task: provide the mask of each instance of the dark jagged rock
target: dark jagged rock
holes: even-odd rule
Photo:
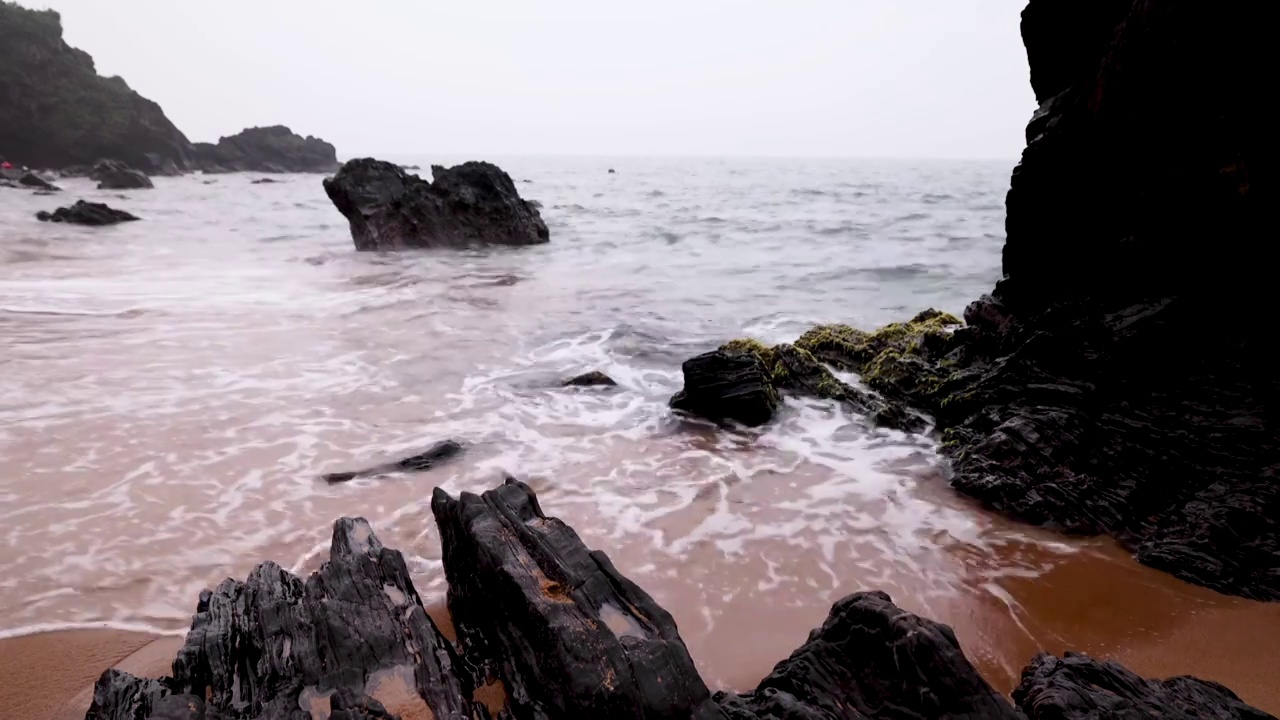
[[[251,184],[274,184],[279,182],[275,180],[270,178],[260,178],[251,181]]]
[[[98,181],[98,189],[147,189],[155,187],[150,178],[144,173],[115,160],[102,160],[95,164],[89,175],[91,179]]]
[[[781,720],[1014,720],[1022,716],[988,685],[967,660],[950,628],[901,610],[883,593],[858,593],[837,602],[821,628],[748,694],[709,693],[668,613],[614,568],[603,553],[588,550],[571,528],[543,513],[530,487],[509,479],[483,495],[434,493],[431,508],[439,527],[457,645],[446,640],[425,612],[400,553],[384,548],[362,518],[335,522],[330,559],[305,582],[270,562],[259,565],[243,583],[228,579],[201,596],[186,640],[166,679],[139,679],[117,670],[107,670],[97,682],[87,720],[336,719],[547,720],[553,718]],[[1078,720],[1164,717],[1263,720],[1271,717],[1245,705],[1220,685],[1187,678],[1158,681],[1140,679],[1117,665],[1068,654],[1063,660],[1041,655],[1026,669],[1015,699],[1031,720]],[[504,705],[491,707],[478,701],[480,689],[504,692]]]
[[[248,172],[295,173],[328,173],[339,169],[335,146],[313,136],[302,137],[284,126],[248,128],[235,135],[220,138],[217,144],[196,142],[193,147],[194,165],[207,173]]]
[[[960,332],[964,367],[953,379],[950,404],[939,417],[955,467],[955,487],[1012,516],[1082,532],[1110,532],[1135,551],[1139,561],[1220,591],[1280,601],[1280,432],[1275,423],[1280,386],[1265,328],[1270,319],[1271,214],[1277,200],[1270,108],[1258,88],[1269,84],[1270,40],[1262,5],[1250,3],[1203,5],[1160,0],[1076,3],[1032,0],[1023,15],[1023,32],[1040,106],[1027,128],[1027,145],[1008,192],[1004,280],[965,312],[970,328]],[[1187,88],[1202,88],[1190,102]]]
[[[17,181],[19,185],[47,191],[60,191],[61,189],[33,173],[27,172],[22,175]]]
[[[510,709],[515,717],[677,719],[716,718],[722,715],[699,676],[670,615],[639,587],[617,572],[604,553],[588,551],[574,531],[558,519],[545,517],[528,485],[509,479],[506,484],[481,496],[464,493],[456,500],[437,488],[431,506],[441,533],[451,615],[455,618],[463,651],[482,676],[501,678],[507,689]]]
[[[1148,720],[1153,717],[1167,720],[1275,720],[1270,715],[1246,704],[1227,688],[1219,684],[1185,676],[1162,680],[1143,679],[1114,661],[1101,661],[1076,653],[1066,653],[1062,659],[1046,654],[1038,655],[1023,671],[1020,685],[1012,693],[1014,700],[1030,720],[1057,720],[1061,718],[1095,718],[1111,720]]]
[[[450,439],[435,444],[426,451],[397,461],[376,466],[358,471],[326,474],[321,478],[332,484],[349,481],[356,478],[372,476],[395,472],[422,471],[431,469],[439,464],[455,457],[463,451],[463,445]]]
[[[787,659],[779,663],[754,691],[742,695],[720,692],[714,697],[733,720],[804,720],[832,718],[867,720],[874,718],[917,718],[921,720],[1017,720],[1021,717],[978,673],[966,657],[950,627],[917,616],[895,606],[886,593],[863,591],[836,602],[823,625],[811,633],[807,641]]]
[[[12,163],[34,167],[56,168],[79,163],[91,163],[103,157],[120,159],[132,166],[155,170],[151,156],[185,169],[190,144],[155,103],[135,93],[120,77],[100,77],[89,54],[65,44],[58,12],[29,10],[13,3],[0,1],[0,148]]]
[[[603,372],[597,370],[588,372],[568,379],[562,382],[561,385],[567,387],[582,387],[617,386],[617,382]]]
[[[59,208],[52,213],[41,211],[35,215],[39,221],[77,224],[95,226],[111,225],[123,222],[136,221],[140,219],[128,212],[114,209],[102,203],[93,203],[80,200],[71,206]]]
[[[460,247],[481,244],[529,245],[548,242],[549,233],[537,210],[520,198],[514,184],[506,173],[490,163],[470,162],[450,168],[433,166],[433,182],[407,174],[394,164],[366,158],[347,162],[335,176],[324,181],[324,187],[332,202],[348,220],[357,250],[390,250],[427,247]]]
[[[459,677],[457,656],[425,612],[400,552],[384,548],[364,519],[342,519],[335,524],[329,561],[305,582],[271,562],[260,564],[243,583],[228,579],[212,591],[202,592],[191,629],[173,665],[173,675],[158,681],[136,679],[114,670],[106,672],[97,684],[87,720],[120,720],[140,718],[308,718],[342,710],[351,718],[398,717],[471,718],[478,716]]]
[[[757,353],[718,349],[687,360],[682,365],[685,382],[684,388],[671,398],[670,406],[675,409],[716,421],[731,420],[750,426],[763,425],[771,419],[780,402],[767,366]]]

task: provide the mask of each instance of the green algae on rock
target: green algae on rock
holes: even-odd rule
[[[930,308],[904,323],[892,323],[870,333],[845,325],[821,325],[807,331],[795,344],[835,367],[858,373],[869,387],[892,397],[909,402],[930,411],[941,401],[933,399],[951,373],[945,356],[954,348],[953,332],[964,323],[952,315]]]

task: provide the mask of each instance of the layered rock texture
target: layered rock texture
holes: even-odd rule
[[[1269,75],[1261,3],[1181,3],[1168,0],[1030,1],[1021,24],[1039,106],[1027,129],[1028,144],[1009,191],[1003,281],[964,311],[967,325],[933,310],[869,334],[843,325],[814,328],[794,344],[827,364],[857,373],[884,402],[932,414],[954,467],[953,486],[1014,517],[1076,533],[1110,533],[1132,549],[1140,561],[1220,591],[1269,600],[1280,599],[1280,434],[1276,419],[1280,377],[1273,370],[1266,326],[1273,231],[1265,219],[1276,200],[1274,142],[1263,107]],[[769,416],[767,394],[745,395],[745,375],[721,360],[709,379],[705,361],[685,365],[686,389],[672,404],[712,417],[740,414],[738,396],[751,398],[745,423]],[[691,408],[688,398],[705,387],[724,396]],[[755,348],[767,367],[770,350]]]
[[[248,128],[235,135],[220,138],[217,144],[197,142],[193,147],[194,165],[206,173],[242,172],[307,173],[331,173],[339,168],[334,145],[312,136],[303,137],[283,126]]]
[[[136,93],[120,77],[100,77],[90,55],[63,42],[60,15],[56,12],[31,10],[0,0],[0,152],[17,165],[52,168],[91,163],[103,158],[118,159],[134,167],[159,173],[168,164],[187,169],[190,144],[184,135],[168,120],[158,105]]]
[[[384,547],[364,519],[341,519],[334,526],[329,562],[304,581],[271,562],[261,564],[242,582],[229,579],[199,597],[196,615],[170,676],[152,681],[108,669],[97,682],[88,720],[247,718],[396,718],[548,720],[554,718],[777,720],[922,720],[1140,718],[1269,718],[1219,685],[1185,677],[1160,682],[1139,678],[1118,665],[1077,655],[1037,657],[1025,671],[1013,706],[988,685],[966,658],[950,628],[901,610],[883,593],[856,593],[837,602],[824,623],[750,693],[711,692],[702,681],[670,615],[639,587],[618,572],[604,553],[587,549],[572,528],[544,513],[529,486],[512,480],[482,495],[434,493],[431,505],[440,533],[455,643],[427,615],[400,553]]]
[[[432,166],[433,182],[405,172],[396,164],[366,158],[348,161],[335,176],[324,180],[325,191],[338,210],[348,219],[356,250],[391,250],[434,247],[464,247],[489,244],[510,245],[528,245],[549,242],[549,232],[535,206],[520,197],[510,177],[498,167],[484,162],[469,162],[450,168]]]

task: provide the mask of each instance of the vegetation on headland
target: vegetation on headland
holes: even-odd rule
[[[136,168],[151,169],[168,161],[181,168],[186,166],[187,138],[170,122],[158,105],[133,91],[122,78],[99,76],[90,55],[63,42],[60,14],[51,10],[38,11],[0,0],[0,154],[17,164],[39,167],[62,167],[78,164],[90,164],[102,158],[118,159]]]

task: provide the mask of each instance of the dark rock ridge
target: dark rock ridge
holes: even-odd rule
[[[127,212],[111,208],[105,204],[88,202],[81,200],[71,206],[59,208],[52,213],[41,211],[36,214],[37,219],[44,222],[54,222],[98,226],[109,225],[141,219]]]
[[[1133,550],[1139,561],[1220,591],[1265,600],[1280,600],[1280,375],[1275,372],[1269,335],[1272,208],[1277,207],[1274,143],[1264,87],[1270,87],[1268,22],[1259,3],[1184,4],[1172,0],[1030,1],[1021,24],[1039,106],[1027,128],[1027,146],[1010,182],[1002,281],[964,311],[967,326],[918,334],[895,347],[881,342],[903,337],[903,324],[869,334],[839,325],[816,329],[795,343],[827,363],[856,372],[886,399],[931,413],[940,429],[956,488],[1011,516],[1075,533],[1109,533]]]
[[[349,481],[353,479],[397,472],[412,472],[428,470],[459,455],[464,449],[461,444],[453,440],[445,440],[437,443],[424,452],[393,462],[379,465],[357,471],[324,474],[321,478],[332,484]]]
[[[1024,672],[1016,709],[985,682],[966,658],[950,628],[899,609],[885,593],[857,593],[835,603],[825,623],[750,693],[711,693],[701,679],[669,613],[616,569],[602,552],[588,550],[570,527],[544,513],[529,486],[512,480],[482,495],[434,493],[431,507],[440,531],[456,643],[448,640],[424,610],[401,553],[383,547],[365,520],[344,518],[335,523],[329,561],[305,581],[266,561],[241,582],[229,579],[200,596],[192,626],[167,678],[142,680],[112,668],[98,679],[87,720],[244,718],[397,718],[547,720],[555,718],[775,720],[972,719],[1084,720],[1094,718],[1210,718],[1262,720],[1270,716],[1246,705],[1221,685],[1189,678],[1155,681],[1141,679],[1117,665],[1078,656],[1039,656]]]
[[[98,189],[149,189],[154,187],[150,178],[144,173],[115,160],[103,160],[95,164],[89,174],[90,178],[98,181]]]
[[[29,10],[11,2],[0,0],[0,149],[13,164],[49,168],[92,163],[102,158],[115,158],[134,166],[157,172],[168,163],[180,169],[187,169],[190,142],[166,117],[157,104],[137,94],[120,78],[98,76],[91,56],[64,43],[58,12]]]
[[[196,142],[193,147],[194,166],[207,173],[248,172],[296,173],[328,173],[336,171],[340,165],[337,160],[335,146],[313,136],[301,137],[285,126],[251,127],[235,135],[220,138],[217,144]]]
[[[510,177],[494,165],[482,162],[470,162],[450,168],[432,166],[433,181],[429,182],[405,172],[392,163],[367,158],[348,161],[335,176],[324,180],[325,191],[338,210],[348,219],[356,250],[390,250],[433,247],[463,247],[483,244],[528,245],[548,242],[549,233],[536,208],[520,198]]]

